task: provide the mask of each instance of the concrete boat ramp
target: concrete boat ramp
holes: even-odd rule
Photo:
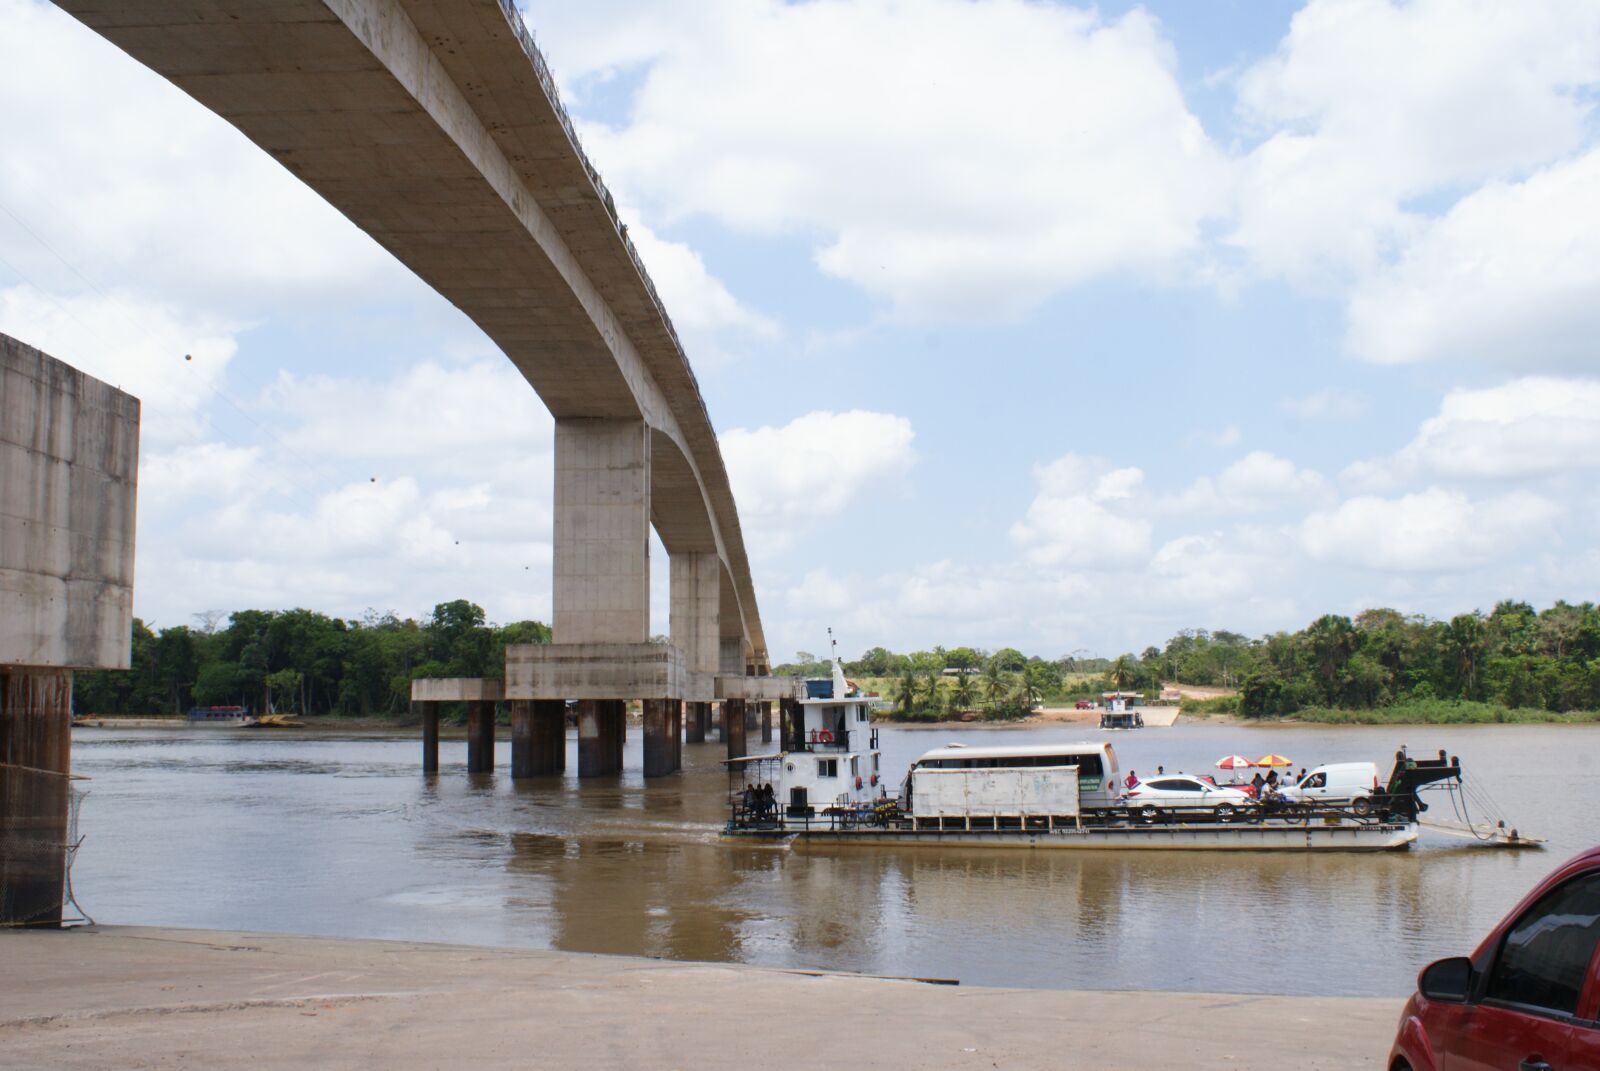
[[[0,931],[0,1052],[8,1069],[137,1067],[521,1068],[843,1069],[1139,1068],[1236,1069],[1380,1068],[1401,1008],[1400,999],[1304,998],[1186,993],[1096,993],[941,986],[844,974],[493,948],[184,930],[104,927],[75,931]]]

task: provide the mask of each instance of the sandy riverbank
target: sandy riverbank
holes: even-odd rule
[[[1381,1067],[1401,1004],[1395,999],[1299,998],[1181,993],[1094,993],[952,987],[848,975],[494,948],[145,928],[104,927],[64,932],[0,932],[0,1048],[8,1068],[194,1067],[573,1068],[895,1068],[1042,1068],[1337,1069]]]

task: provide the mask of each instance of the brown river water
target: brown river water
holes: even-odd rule
[[[1261,727],[1196,724],[1111,734],[1123,769],[1205,772],[1223,754],[1281,752],[1301,765],[1368,759],[1385,771],[1397,745],[1460,755],[1467,778],[1494,798],[1514,825],[1550,841],[1546,852],[1494,850],[1425,830],[1419,846],[1402,853],[1309,855],[909,848],[797,852],[719,842],[727,795],[721,744],[685,745],[682,774],[644,782],[637,726],[630,726],[624,774],[614,779],[511,781],[508,743],[501,739],[495,775],[466,775],[464,741],[443,741],[440,776],[424,779],[413,735],[211,729],[74,731],[74,770],[86,776],[73,881],[78,900],[96,921],[532,947],[958,979],[972,985],[1399,996],[1430,959],[1469,952],[1486,930],[1550,868],[1600,840],[1600,728],[1540,726],[1361,728]],[[917,754],[950,741],[1017,744],[1100,738],[1098,731],[1069,726],[1021,730],[883,730],[884,769],[893,787]],[[1435,813],[1452,811],[1448,799],[1433,795]]]

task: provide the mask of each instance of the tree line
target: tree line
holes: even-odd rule
[[[1310,708],[1369,710],[1436,701],[1472,702],[1558,713],[1600,710],[1600,609],[1592,603],[1557,602],[1541,611],[1523,601],[1503,600],[1487,614],[1475,610],[1442,620],[1381,607],[1354,616],[1324,615],[1297,632],[1281,631],[1257,638],[1226,630],[1185,629],[1161,645],[1107,659],[1066,655],[1049,661],[1008,647],[992,653],[973,647],[940,647],[901,655],[877,646],[844,666],[852,677],[890,678],[897,713],[913,720],[975,709],[984,717],[1021,717],[1034,702],[1089,698],[1103,688],[1156,693],[1166,682],[1236,689],[1237,695],[1217,704],[1250,717],[1281,717]],[[824,676],[829,663],[801,651],[793,662],[774,671]]]
[[[1184,629],[1161,646],[1108,658],[1068,655],[1049,660],[1008,647],[992,652],[967,645],[897,654],[879,645],[844,665],[850,677],[880,679],[900,718],[924,721],[972,712],[992,720],[1022,717],[1035,703],[1093,697],[1104,688],[1156,693],[1167,682],[1237,689],[1222,705],[1251,717],[1277,717],[1316,707],[1367,710],[1431,701],[1470,701],[1559,713],[1600,709],[1600,607],[1559,602],[1543,610],[1507,599],[1486,614],[1475,611],[1440,620],[1379,608],[1355,616],[1323,615],[1301,630],[1253,638],[1227,630]],[[426,621],[373,613],[351,621],[304,609],[235,611],[223,627],[220,613],[200,615],[197,625],[153,629],[134,619],[131,670],[76,673],[75,709],[81,713],[180,713],[196,705],[233,705],[314,715],[387,716],[407,710],[411,680],[422,677],[501,677],[507,643],[550,643],[551,629],[539,621],[488,624],[482,607],[460,599],[437,605]],[[800,651],[792,662],[773,668],[780,675],[827,676],[827,660]]]
[[[201,614],[195,627],[181,625],[153,630],[138,618],[133,621],[131,670],[79,672],[74,677],[74,708],[78,713],[173,714],[198,706],[239,705],[257,712],[382,717],[407,711],[411,680],[424,677],[502,677],[507,643],[550,643],[551,629],[537,620],[490,625],[481,606],[460,599],[436,605],[428,620],[402,619],[391,613],[370,613],[359,620],[347,620],[304,609],[282,611],[242,610],[229,615],[223,628],[220,613]]]

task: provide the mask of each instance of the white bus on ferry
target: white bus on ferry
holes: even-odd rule
[[[1051,809],[1060,778],[1076,775],[1075,806],[1088,808],[1111,807],[1119,802],[1122,788],[1114,747],[1107,742],[1089,742],[1068,744],[1025,745],[1010,747],[971,747],[957,743],[925,753],[912,764],[901,789],[900,810],[913,816],[929,809],[918,802],[919,784],[922,795],[928,797],[934,781],[945,771],[1018,771],[1034,775],[1017,782],[1019,790],[1033,798],[1017,800],[1025,812],[1041,814]]]

